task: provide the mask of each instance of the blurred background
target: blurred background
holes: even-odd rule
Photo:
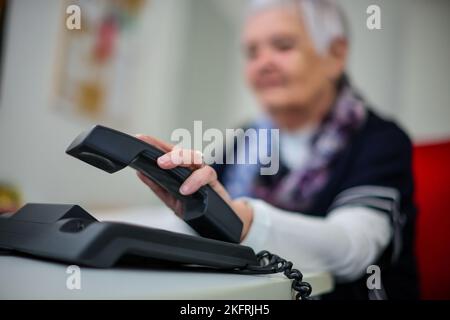
[[[160,203],[129,169],[111,176],[66,155],[65,149],[78,134],[96,124],[103,124],[131,134],[144,133],[168,140],[175,128],[192,129],[194,120],[203,120],[203,128],[234,128],[252,118],[258,111],[258,106],[243,81],[242,70],[243,59],[240,46],[240,32],[247,0],[0,0],[0,211],[12,211],[27,202],[74,203],[109,220],[124,220],[147,225],[174,217],[165,211],[155,220],[156,208]],[[395,119],[412,137],[415,149],[415,173],[420,213],[418,227],[418,250],[424,297],[450,299],[450,241],[448,237],[450,200],[450,89],[450,0],[340,0],[349,18],[352,34],[349,73],[354,83],[380,113]],[[381,8],[382,30],[369,30],[366,26],[367,7],[374,4]],[[69,30],[65,22],[74,11],[66,11],[72,4],[81,7],[81,30]],[[178,231],[187,225],[182,222]]]
[[[121,207],[150,204],[158,202],[129,169],[111,176],[65,155],[64,150],[77,134],[98,122],[130,133],[146,133],[168,140],[174,128],[193,128],[193,120],[204,120],[204,128],[233,128],[250,119],[259,109],[243,81],[240,33],[246,0],[138,0],[106,1],[2,0],[2,55],[0,106],[0,179],[3,188],[16,190],[14,197],[26,202],[47,202],[78,203],[88,208]],[[349,72],[354,82],[380,112],[393,117],[410,133],[416,143],[450,138],[450,36],[450,2],[446,0],[398,0],[392,1],[340,0],[351,22],[352,50]],[[66,25],[66,9],[71,3],[81,6],[82,30],[67,30]],[[367,30],[367,7],[372,4],[380,5],[382,15],[382,30]]]

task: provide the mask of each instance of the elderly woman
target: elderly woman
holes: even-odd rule
[[[416,298],[418,293],[413,245],[415,208],[413,202],[413,183],[411,167],[411,143],[406,134],[394,123],[378,116],[361,96],[357,94],[345,74],[349,44],[348,33],[344,17],[339,7],[331,0],[265,0],[252,2],[245,24],[242,38],[246,59],[245,71],[246,77],[262,108],[262,117],[249,124],[248,128],[276,128],[280,130],[279,144],[280,170],[274,175],[262,177],[254,167],[235,164],[210,166],[174,163],[171,146],[153,138],[142,136],[143,140],[156,144],[168,153],[157,161],[161,168],[168,169],[180,165],[192,168],[193,172],[179,190],[183,195],[193,194],[201,185],[209,184],[228,202],[243,222],[242,243],[258,250],[267,249],[294,262],[301,270],[327,270],[333,274],[337,282],[336,289],[329,297],[361,299],[374,298]],[[179,203],[158,186],[139,174],[140,178],[176,213],[180,214]],[[368,268],[373,264],[381,269],[378,289],[368,285]]]

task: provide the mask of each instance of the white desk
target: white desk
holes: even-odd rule
[[[80,282],[81,290],[69,290],[66,286],[66,281],[69,276],[66,272],[67,265],[19,257],[5,256],[0,256],[0,299],[147,299],[275,299],[291,299],[290,281],[280,274],[274,275],[244,275],[210,272],[186,271],[147,269],[125,269],[121,268],[105,269],[81,268]],[[312,284],[314,296],[330,291],[332,287],[332,278],[326,274],[306,274],[304,279]]]
[[[290,281],[281,274],[265,275],[244,275],[204,271],[178,270],[165,270],[154,268],[126,268],[100,269],[81,267],[81,289],[69,290],[65,284],[70,274],[66,273],[68,265],[28,258],[5,255],[0,255],[0,299],[176,299],[217,299],[221,300],[230,299],[291,299]],[[189,227],[164,209],[143,208],[133,210],[119,211],[92,212],[99,220],[120,221],[163,228],[184,233],[192,233]],[[329,292],[333,289],[333,278],[327,273],[306,273],[303,278],[313,286],[313,295],[319,295]]]

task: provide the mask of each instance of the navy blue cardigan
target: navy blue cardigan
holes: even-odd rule
[[[416,210],[413,200],[412,147],[410,139],[394,122],[382,118],[369,109],[367,120],[331,165],[329,183],[314,197],[312,206],[301,213],[309,215],[325,217],[335,207],[345,205],[361,205],[371,207],[386,213],[390,218],[396,232],[394,239],[376,263],[381,269],[381,277],[384,293],[391,299],[418,299],[418,284],[414,251],[414,230]],[[335,291],[324,298],[336,299],[367,299],[370,294],[366,284],[367,274],[356,281],[349,283],[337,285]],[[223,182],[224,172],[233,165],[214,165],[219,177],[219,181]],[[375,193],[377,187],[388,190],[394,190],[398,192],[397,198]],[[281,163],[278,175],[286,174],[287,168]],[[396,259],[392,258],[395,250],[398,250]],[[374,192],[369,191],[375,187]]]

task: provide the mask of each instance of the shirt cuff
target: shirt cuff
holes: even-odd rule
[[[253,211],[253,220],[248,232],[241,244],[252,248],[256,252],[264,250],[265,245],[268,239],[271,227],[270,210],[270,206],[262,200],[251,198],[243,197],[236,200],[241,200],[245,201],[252,207]]]

